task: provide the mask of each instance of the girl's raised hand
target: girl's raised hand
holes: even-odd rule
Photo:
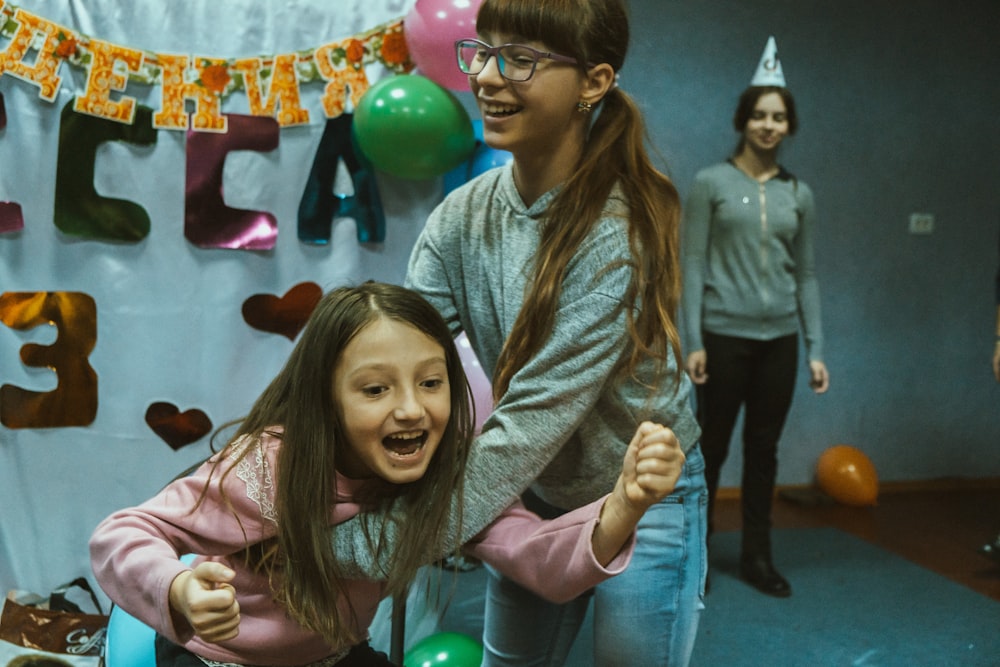
[[[626,453],[623,463],[621,479],[626,500],[638,510],[643,512],[649,507],[672,493],[682,472],[685,461],[685,456],[673,431],[661,425],[648,422],[639,425]]]
[[[597,561],[606,566],[626,544],[647,509],[673,492],[685,464],[685,456],[675,435],[670,429],[650,422],[643,422],[638,428],[626,451],[621,473],[613,491],[607,496],[601,510],[600,519],[592,537],[592,544]]]
[[[240,613],[233,586],[228,583],[236,575],[232,570],[218,562],[207,561],[201,563],[194,569],[183,572],[176,577],[171,584],[169,592],[170,606],[175,615],[181,615],[192,628],[195,634],[205,641],[216,643],[236,637],[239,633]]]

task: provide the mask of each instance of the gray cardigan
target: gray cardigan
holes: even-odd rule
[[[682,307],[686,347],[689,352],[703,349],[702,331],[766,341],[802,330],[809,360],[823,360],[819,288],[815,275],[813,242],[815,221],[814,197],[809,187],[782,169],[776,177],[760,184],[729,162],[724,162],[698,172],[685,205],[682,230],[682,260],[684,284]]]

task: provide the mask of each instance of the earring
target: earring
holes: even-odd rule
[[[593,109],[593,104],[584,100],[580,100],[577,105],[577,111],[581,113],[590,113]]]

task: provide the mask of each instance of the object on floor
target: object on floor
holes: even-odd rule
[[[774,567],[770,559],[761,557],[741,561],[740,570],[742,579],[749,584],[764,594],[780,598],[785,598],[791,596],[792,591],[789,583]]]
[[[108,617],[104,615],[98,600],[86,579],[82,577],[56,589],[46,599],[33,595],[30,603],[24,604],[25,596],[5,600],[0,620],[0,665],[66,665],[72,667],[96,667],[100,665]],[[96,613],[87,613],[65,596],[74,587],[85,591],[93,602]]]
[[[778,491],[778,498],[802,507],[824,507],[833,505],[836,501],[830,496],[818,488],[810,487],[795,487],[791,488],[784,488]]]
[[[860,449],[847,445],[835,445],[824,451],[819,458],[816,469],[816,480],[820,488],[836,500],[846,505],[857,506],[871,506],[876,504],[878,493],[878,477],[873,463]]]

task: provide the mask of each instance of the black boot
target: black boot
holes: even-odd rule
[[[740,571],[742,579],[765,594],[782,598],[791,596],[791,587],[787,580],[773,567],[771,547],[770,530],[762,528],[757,529],[744,526],[742,541]]]
[[[743,580],[767,595],[784,598],[790,596],[792,592],[788,582],[774,567],[770,558],[765,556],[754,556],[749,558],[745,557],[741,559],[741,565],[740,569]]]

